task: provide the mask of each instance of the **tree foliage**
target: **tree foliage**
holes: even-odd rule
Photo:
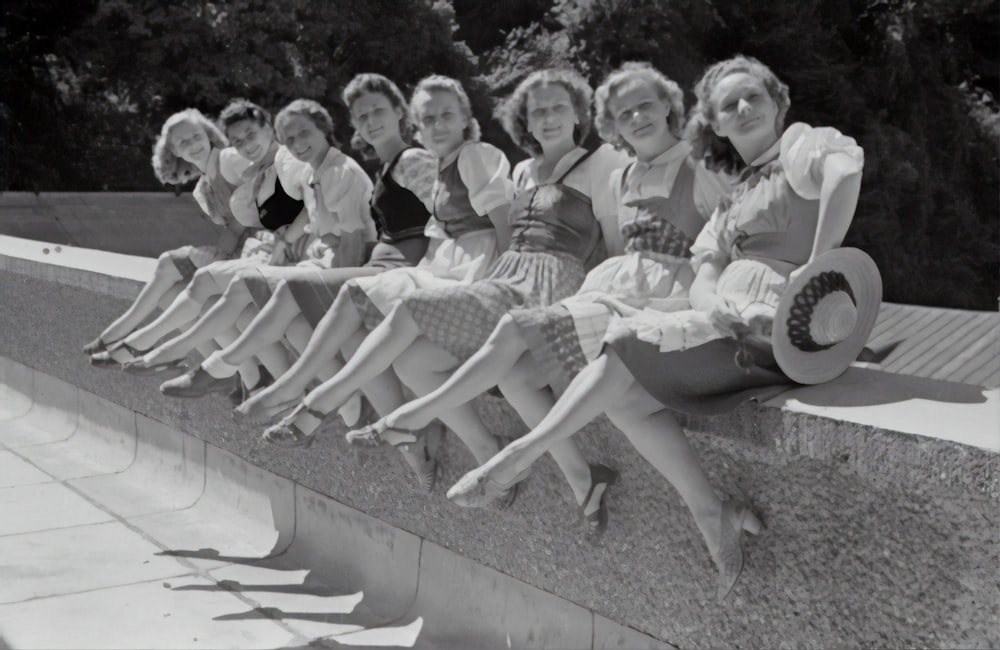
[[[7,0],[2,11],[4,97],[0,100],[0,143],[6,156],[0,168],[0,188],[26,190],[129,190],[157,188],[148,164],[152,143],[165,116],[189,105],[214,114],[233,96],[245,96],[275,111],[295,97],[314,97],[332,110],[343,142],[350,132],[338,91],[359,71],[384,72],[407,90],[423,75],[435,72],[459,77],[468,87],[486,138],[520,158],[491,115],[498,101],[530,71],[548,65],[574,66],[595,82],[625,60],[648,60],[688,89],[707,64],[741,51],[766,61],[792,88],[791,119],[833,126],[859,139],[867,155],[860,207],[847,241],[874,255],[884,275],[887,299],[909,303],[992,309],[996,304],[1000,119],[997,51],[1000,22],[998,0],[799,0],[795,2],[751,3],[722,0],[511,0],[503,3],[474,0],[75,0]]]

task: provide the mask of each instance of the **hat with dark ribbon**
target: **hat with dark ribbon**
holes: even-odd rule
[[[794,381],[805,384],[823,383],[839,376],[861,353],[875,324],[882,298],[882,282],[878,269],[871,257],[857,248],[837,248],[823,254],[802,268],[783,293],[773,323],[772,344],[775,359],[783,372]]]

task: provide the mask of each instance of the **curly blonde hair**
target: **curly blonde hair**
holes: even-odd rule
[[[154,173],[159,181],[164,184],[181,185],[199,177],[202,172],[193,164],[177,155],[170,141],[170,136],[174,128],[183,123],[202,128],[209,140],[213,148],[221,149],[228,146],[228,141],[219,128],[198,109],[189,108],[173,114],[165,121],[153,149],[152,162]]]
[[[307,118],[314,123],[318,130],[322,132],[330,145],[337,148],[341,147],[334,134],[334,124],[330,113],[318,102],[308,99],[296,99],[280,110],[274,120],[276,138],[280,144],[284,144],[283,138],[281,134],[282,126],[291,116],[296,115]]]
[[[706,166],[710,169],[732,174],[743,169],[746,164],[729,140],[714,134],[713,123],[716,118],[711,101],[711,96],[718,82],[727,76],[736,73],[746,73],[760,80],[778,108],[775,127],[778,134],[783,132],[785,117],[790,106],[789,88],[774,73],[770,68],[755,58],[743,55],[739,55],[716,63],[708,68],[696,84],[694,90],[697,102],[689,117],[685,135],[692,144],[694,156],[704,159]]]
[[[342,99],[350,113],[353,103],[365,94],[381,94],[388,100],[392,108],[400,110],[399,131],[404,143],[411,144],[413,137],[413,127],[406,99],[397,85],[386,77],[375,73],[362,73],[355,76],[342,91]],[[374,160],[379,158],[374,148],[362,138],[354,123],[355,130],[350,143],[352,148],[360,152],[365,159]]]
[[[414,124],[419,124],[420,120],[417,114],[414,100],[420,92],[429,92],[441,91],[453,93],[456,97],[467,123],[463,136],[466,141],[479,141],[481,134],[480,126],[473,114],[469,97],[461,84],[458,80],[442,75],[431,75],[420,80],[414,89],[411,95],[409,110],[411,119]],[[419,139],[419,133],[415,136]]]
[[[558,85],[565,89],[570,96],[579,123],[574,128],[574,142],[578,145],[586,139],[590,132],[592,125],[591,103],[593,90],[584,78],[575,71],[564,69],[544,69],[532,73],[519,84],[510,96],[498,109],[497,115],[505,131],[517,146],[534,157],[542,153],[541,146],[528,130],[527,121],[527,102],[530,91],[543,86]]]
[[[598,134],[603,140],[633,156],[636,152],[619,133],[609,103],[613,101],[617,94],[633,81],[640,81],[646,83],[669,109],[667,117],[667,126],[670,133],[679,139],[682,137],[685,122],[684,115],[683,93],[678,84],[668,78],[647,62],[627,62],[609,74],[594,93],[595,111],[595,122]]]

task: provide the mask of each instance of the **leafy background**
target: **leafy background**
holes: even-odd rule
[[[497,102],[527,73],[541,66],[570,65],[594,82],[626,60],[648,60],[687,88],[709,62],[743,51],[767,62],[792,88],[791,120],[833,126],[857,138],[866,150],[866,166],[860,205],[847,242],[869,251],[882,269],[888,301],[976,309],[996,309],[1000,218],[998,168],[1000,7],[997,0],[799,0],[792,2],[746,2],[735,0],[345,0],[6,0],[2,9],[0,83],[0,190],[55,191],[126,191],[159,189],[148,160],[159,126],[168,114],[191,105],[214,114],[233,96],[245,96],[275,111],[296,96],[318,99],[332,110],[344,143],[351,133],[338,92],[357,71],[385,73],[406,89],[432,71],[457,77],[467,84],[486,139],[521,158],[491,116]]]

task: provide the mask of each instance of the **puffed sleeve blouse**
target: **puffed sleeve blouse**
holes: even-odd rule
[[[310,210],[311,228],[316,236],[330,235],[339,236],[344,233],[361,232],[363,241],[376,241],[376,229],[370,214],[370,204],[373,186],[367,175],[357,162],[335,148],[331,148],[321,164],[310,176],[306,204]]]
[[[467,189],[469,203],[477,215],[484,216],[494,209],[510,203],[514,195],[513,185],[510,179],[510,164],[504,153],[494,146],[484,142],[465,142],[459,149],[438,161],[438,171],[442,170],[449,166],[452,162],[456,162],[460,179]],[[438,220],[430,218],[425,233],[428,237],[447,238],[444,228]]]
[[[403,152],[391,173],[392,178],[399,186],[408,190],[420,200],[430,213],[433,209],[433,190],[434,184],[437,179],[437,158],[431,151],[417,147],[412,147]]]
[[[745,173],[745,180],[736,189],[732,199],[720,205],[692,246],[692,264],[696,272],[706,260],[712,259],[724,267],[717,286],[718,294],[732,300],[740,310],[761,309],[773,315],[790,273],[809,260],[818,222],[820,191],[826,157],[834,153],[845,153],[861,171],[864,160],[863,151],[854,139],[830,127],[814,128],[801,122],[790,126],[774,146],[751,164]]]

